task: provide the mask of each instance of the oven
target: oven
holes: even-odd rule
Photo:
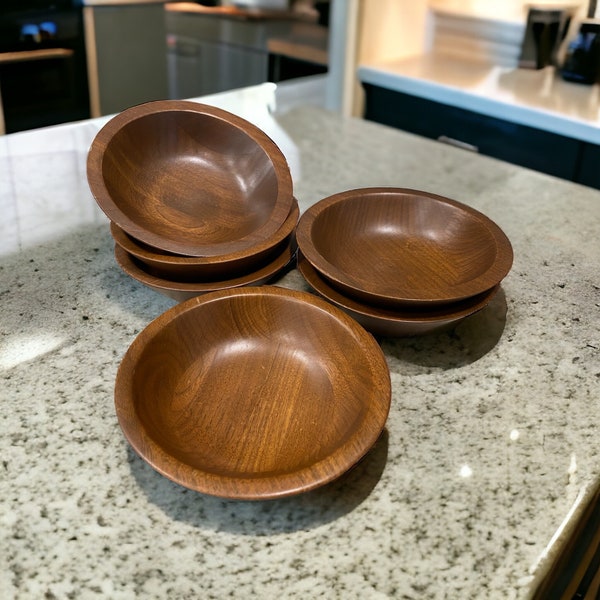
[[[90,114],[82,7],[80,0],[2,0],[0,4],[0,98],[5,132],[8,133],[88,118]]]

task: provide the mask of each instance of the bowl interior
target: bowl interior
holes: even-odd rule
[[[325,277],[344,287],[346,292],[355,293],[383,302],[450,302],[482,292],[496,285],[512,265],[512,250],[506,237],[495,224],[482,214],[458,203],[434,195],[407,190],[397,191],[379,189],[375,190],[358,190],[327,199],[309,217],[302,215],[298,228],[298,244],[304,255]]]
[[[390,394],[389,374],[380,350],[371,337],[341,312],[308,294],[275,288],[247,288],[243,290],[220,292],[179,305],[153,323],[130,348],[120,369],[117,384],[116,401],[121,425],[135,448],[162,473],[193,489],[228,497],[271,497],[299,492],[330,480],[351,466],[372,446],[383,428],[389,408]]]
[[[111,219],[137,239],[162,250],[193,256],[208,256],[245,248],[270,235],[280,227],[292,207],[291,177],[285,159],[275,144],[256,127],[230,114],[226,119],[217,109],[186,110],[187,103],[180,109],[169,104],[162,110],[152,106],[135,107],[118,115],[101,130],[92,146],[88,168],[88,178],[97,201]]]

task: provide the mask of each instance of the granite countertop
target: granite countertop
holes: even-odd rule
[[[359,65],[358,78],[364,82],[498,118],[525,125],[600,145],[600,85],[591,86],[564,81],[552,67],[536,70],[514,68],[467,60],[453,56],[434,53],[399,59]]]
[[[301,209],[334,192],[361,186],[404,186],[446,195],[481,209],[504,229],[514,245],[515,263],[493,303],[449,332],[412,339],[379,339],[390,368],[393,391],[392,407],[383,437],[359,466],[337,481],[316,491],[286,499],[261,502],[228,501],[185,490],[157,473],[131,451],[119,427],[113,406],[113,387],[120,360],[139,331],[174,303],[126,276],[115,263],[108,224],[91,197],[85,175],[86,150],[104,119],[0,137],[0,242],[0,397],[2,401],[0,503],[0,597],[9,599],[52,598],[370,598],[527,598],[563,541],[581,506],[600,480],[600,440],[598,429],[600,362],[600,192],[371,123],[303,106],[270,113],[272,86],[258,91],[220,95],[205,100],[238,112],[266,129],[288,156]],[[295,269],[278,281],[279,286],[308,289]]]

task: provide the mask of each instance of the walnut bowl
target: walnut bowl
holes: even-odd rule
[[[345,296],[329,285],[299,252],[297,258],[297,268],[311,288],[322,297],[351,316],[368,331],[377,336],[386,337],[409,337],[426,335],[453,328],[465,319],[485,308],[494,298],[500,289],[498,285],[483,293],[464,300],[449,304],[420,307],[416,306],[395,309],[365,304]]]
[[[140,456],[163,475],[188,488],[219,497],[254,500],[289,496],[320,487],[348,471],[371,449],[385,426],[391,403],[391,381],[385,357],[373,337],[342,311],[309,293],[268,286],[219,291],[184,302],[163,313],[143,330],[129,347],[119,367],[115,388],[116,413],[124,435]]]
[[[289,243],[295,229],[299,216],[299,208],[296,200],[294,205],[282,227],[266,240],[246,249],[237,252],[205,257],[191,257],[162,252],[134,239],[112,221],[110,225],[111,234],[115,242],[141,265],[147,274],[173,281],[184,281],[195,282],[228,279],[249,274],[269,264],[278,257]]]
[[[481,294],[495,287],[507,274],[512,266],[513,254],[511,243],[500,227],[482,213],[462,203],[427,192],[401,188],[365,188],[342,192],[319,201],[301,215],[296,231],[298,248],[309,263],[333,286],[345,295],[369,304],[392,307],[408,305],[435,305],[452,303]]]
[[[286,243],[283,249],[279,250],[276,255],[254,270],[235,276],[227,276],[220,279],[192,279],[188,281],[177,280],[160,277],[146,270],[143,264],[116,243],[114,249],[115,260],[122,271],[130,277],[152,290],[179,302],[211,292],[240,287],[263,285],[268,283],[281,276],[295,265],[296,245],[292,236]]]
[[[190,101],[167,100],[145,103],[125,110],[114,117],[98,132],[90,147],[87,163],[88,182],[94,198],[109,219],[134,238],[157,249],[187,256],[214,256],[241,251],[262,242],[274,234],[286,220],[293,205],[292,180],[287,161],[278,146],[262,130],[245,120],[224,110]]]

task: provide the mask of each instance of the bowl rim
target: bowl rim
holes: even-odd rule
[[[311,293],[274,286],[257,286],[218,291],[185,301],[164,312],[143,329],[130,345],[119,366],[114,387],[114,401],[117,418],[125,437],[139,456],[165,477],[190,489],[218,497],[241,500],[260,500],[286,497],[315,489],[336,479],[360,461],[374,445],[384,428],[391,408],[391,379],[384,353],[374,337],[343,311]],[[295,471],[278,474],[262,474],[256,477],[238,477],[207,472],[182,462],[175,458],[147,433],[136,414],[132,390],[132,375],[148,343],[161,331],[176,324],[181,315],[193,311],[200,315],[204,306],[241,296],[266,298],[277,297],[295,303],[297,309],[328,313],[341,328],[346,330],[362,352],[371,372],[370,398],[364,400],[365,415],[361,423],[350,435],[340,439],[340,444],[328,455],[307,466],[300,467]]]
[[[393,324],[426,324],[445,323],[449,320],[455,320],[465,318],[474,314],[489,304],[499,291],[501,286],[499,283],[483,293],[456,302],[429,308],[423,306],[391,308],[365,304],[354,298],[346,296],[330,285],[304,256],[300,250],[297,250],[297,266],[298,270],[305,280],[313,289],[327,300],[344,310],[348,310],[358,315]]]
[[[108,218],[133,237],[153,247],[177,254],[200,257],[217,255],[241,251],[268,238],[283,224],[292,208],[294,200],[292,176],[285,156],[277,144],[260,128],[244,118],[218,107],[189,100],[154,100],[130,107],[117,114],[101,127],[92,141],[87,154],[86,171],[89,188],[97,204]],[[238,239],[219,243],[203,244],[194,235],[187,238],[183,235],[166,237],[148,229],[128,216],[110,194],[106,186],[102,175],[105,152],[114,135],[123,127],[141,118],[164,112],[185,112],[213,117],[239,130],[252,139],[265,153],[273,165],[277,182],[277,197],[269,219],[259,228]]]
[[[232,288],[255,285],[260,281],[267,281],[274,277],[281,272],[294,261],[296,253],[296,245],[294,240],[290,239],[283,250],[265,264],[250,272],[228,279],[205,281],[172,281],[146,272],[127,251],[115,243],[114,251],[115,259],[122,271],[137,281],[156,290],[161,290],[165,292],[191,293],[204,294]]]
[[[112,220],[109,225],[112,236],[116,243],[131,255],[144,262],[159,264],[163,266],[183,266],[224,265],[262,254],[275,247],[293,233],[300,215],[298,202],[295,198],[292,207],[288,216],[280,228],[270,237],[249,248],[215,256],[196,257],[161,253],[159,249],[154,250],[150,247],[144,247],[134,238]]]
[[[428,305],[445,304],[462,300],[482,293],[498,284],[508,273],[512,266],[514,257],[511,242],[501,228],[485,214],[474,208],[461,202],[430,192],[410,188],[390,187],[373,187],[357,188],[336,193],[317,202],[308,208],[300,217],[296,230],[296,237],[299,249],[305,258],[321,275],[346,296],[350,295],[365,302],[397,308],[401,305]],[[312,240],[312,230],[319,216],[331,207],[359,197],[379,196],[384,194],[404,196],[408,195],[424,198],[445,204],[461,210],[486,228],[496,248],[496,260],[484,273],[462,284],[455,285],[432,298],[391,289],[381,290],[366,289],[348,278],[347,274],[329,261],[317,250]]]

